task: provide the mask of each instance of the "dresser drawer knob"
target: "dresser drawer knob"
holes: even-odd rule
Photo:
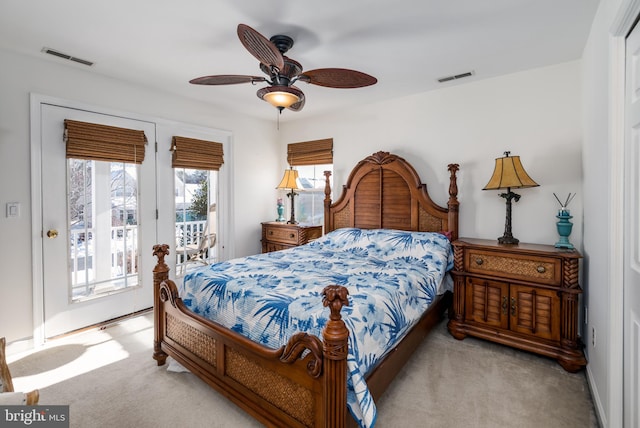
[[[273,235],[274,232],[271,230],[269,231],[269,235]]]
[[[475,261],[477,265],[482,265],[483,263],[483,259],[481,258],[477,258]]]
[[[290,238],[294,238],[295,236],[294,232],[293,234],[292,232],[289,236]]]
[[[543,266],[538,266],[537,268],[537,272],[540,273],[544,273],[546,272],[546,268]]]

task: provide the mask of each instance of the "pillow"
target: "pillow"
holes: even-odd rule
[[[396,259],[403,258],[422,260],[429,262],[433,260],[438,260],[446,271],[453,268],[453,257],[450,240],[445,233],[408,231],[391,229],[374,229],[342,228],[330,232],[308,245],[316,245],[334,252],[341,251],[356,252],[361,256],[374,258],[386,262]]]
[[[452,239],[452,231],[445,231],[444,230],[436,232],[439,233],[447,237],[447,238],[450,242]]]
[[[322,237],[312,242],[310,245],[317,246],[321,246],[327,249],[343,251],[358,248],[358,249],[367,248],[373,245],[371,237],[375,232],[375,229],[345,228],[340,228],[326,234]]]
[[[446,259],[447,254],[450,252],[450,243],[442,234],[433,232],[420,232],[385,229],[378,229],[375,236],[375,240],[379,257],[386,261],[395,258],[405,257],[422,258],[427,257],[431,258],[434,253],[434,251]]]

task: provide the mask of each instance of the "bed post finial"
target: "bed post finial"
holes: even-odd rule
[[[153,270],[154,281],[154,285],[158,284],[164,280],[168,279],[169,268],[165,262],[164,259],[165,256],[169,255],[169,244],[157,244],[153,246],[153,255],[157,257],[158,261],[156,265]]]
[[[345,287],[336,285],[331,285],[324,288],[323,293],[323,305],[330,308],[331,315],[330,316],[331,321],[341,321],[342,318],[340,312],[343,306],[349,306],[348,296],[348,291]]]
[[[324,288],[323,293],[323,305],[331,310],[330,318],[323,330],[324,380],[324,391],[325,413],[324,417],[325,427],[333,427],[342,428],[346,426],[347,409],[345,405],[347,390],[347,362],[349,332],[340,314],[342,307],[349,304],[348,299],[348,291],[344,286],[331,285]]]
[[[459,164],[448,164],[448,170],[450,173],[449,197],[448,206],[449,213],[448,215],[449,231],[450,229],[452,234],[451,241],[458,239],[458,213],[459,203],[457,197],[458,193],[457,180],[456,174],[459,169]]]

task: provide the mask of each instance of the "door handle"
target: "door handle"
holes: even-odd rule
[[[47,237],[51,239],[55,239],[58,235],[58,231],[55,229],[51,229],[47,231]]]

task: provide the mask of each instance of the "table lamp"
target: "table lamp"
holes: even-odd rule
[[[498,242],[502,244],[518,244],[519,240],[512,236],[512,200],[519,201],[520,195],[511,191],[512,188],[520,188],[535,187],[539,186],[525,171],[520,160],[519,156],[509,156],[510,152],[506,151],[503,157],[495,159],[495,168],[492,176],[489,182],[482,190],[488,190],[507,189],[507,193],[502,193],[498,196],[505,198],[506,202],[506,215],[504,236],[498,238]]]
[[[301,188],[297,186],[298,171],[291,168],[286,170],[282,179],[280,183],[277,187],[277,189],[290,189],[290,192],[286,194],[291,200],[291,213],[290,220],[286,222],[290,224],[295,224],[299,223],[295,219],[295,212],[294,197],[298,194],[294,191]]]

